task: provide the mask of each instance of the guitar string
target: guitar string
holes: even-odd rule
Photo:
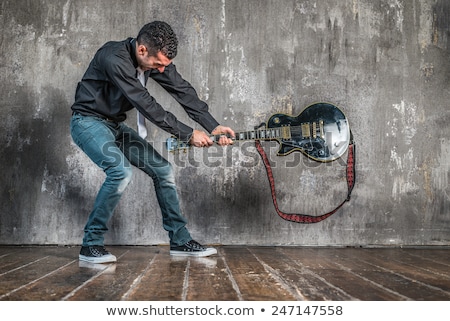
[[[258,135],[252,138],[248,135],[252,133],[258,133],[272,131],[282,127],[276,127],[262,130],[249,131],[239,132],[236,133],[236,141],[264,140],[281,140],[284,145],[291,147],[300,147],[295,144],[295,140],[287,138],[283,138],[282,136],[276,135],[271,137],[270,135],[264,134],[264,138],[260,133],[259,137],[255,137]],[[300,126],[289,126],[291,134],[299,134],[303,132]],[[178,141],[177,139],[177,144],[181,146],[189,146],[188,142]],[[218,139],[221,135],[214,135],[210,138]],[[309,143],[312,145],[313,141],[310,135],[309,139]]]
[[[309,148],[304,146],[300,146],[296,144],[294,139],[280,137],[279,129],[285,127],[281,126],[279,127],[275,127],[250,131],[236,132],[236,141],[264,140],[277,140],[281,144],[285,146],[304,150],[309,152],[314,150],[313,142],[322,142],[317,140],[317,137],[313,139],[311,135],[307,136],[303,136],[303,130],[301,126],[285,126],[291,128],[290,129],[291,136],[297,136],[297,134],[301,134],[303,140],[307,140],[304,138],[309,138],[309,142],[304,144],[310,146]],[[177,141],[178,147],[173,149],[183,149],[190,146],[187,142],[183,142]],[[222,135],[213,135],[209,136],[216,141]],[[315,130],[316,133],[320,131],[320,128]],[[320,138],[324,141],[323,137],[318,137]],[[309,131],[314,132],[314,129]]]

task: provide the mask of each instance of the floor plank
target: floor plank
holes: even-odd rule
[[[168,246],[166,247],[155,256],[146,270],[141,276],[139,281],[132,290],[127,298],[129,300],[140,301],[144,300],[153,301],[181,301],[183,298],[183,292],[185,280],[185,274],[187,267],[187,261],[174,259],[169,254]]]
[[[146,248],[142,247],[130,248],[125,247],[120,249],[125,251],[122,253],[115,252],[120,263],[109,264],[108,268],[100,270],[100,273],[94,278],[92,278],[81,287],[77,289],[64,298],[69,301],[78,300],[94,301],[99,300],[110,300],[117,301],[122,300],[132,288],[135,280],[144,272],[154,257],[160,251],[155,247]],[[91,268],[88,263],[79,268]],[[98,266],[103,266],[99,264],[95,264],[94,269]]]
[[[78,261],[79,247],[53,246],[0,246],[0,300],[30,301],[53,301],[57,300],[80,301],[120,300],[143,301],[299,301],[307,300],[324,301],[364,300],[368,301],[405,300],[450,301],[450,248],[340,248],[231,246],[218,246],[218,255],[206,258],[170,257],[168,246],[113,246],[107,248],[118,257],[118,262],[111,264],[89,264]]]
[[[221,252],[221,254],[225,259],[238,288],[240,297],[244,300],[277,300],[281,301],[286,300],[296,300],[296,295],[284,287],[280,287],[278,282],[251,253],[246,247],[224,247]]]
[[[405,299],[400,295],[387,291],[378,285],[354,273],[348,269],[344,269],[335,262],[335,254],[338,249],[331,249],[328,255],[322,255],[321,252],[314,249],[305,249],[303,255],[299,255],[294,248],[284,250],[296,263],[306,268],[319,277],[328,282],[331,286],[341,290],[354,300],[368,300],[372,301],[383,300],[398,300]]]
[[[202,301],[206,300],[211,301],[234,301],[239,300],[239,296],[234,285],[230,274],[222,257],[210,257],[208,258],[192,258],[188,259],[190,263],[189,266],[188,284],[185,298],[188,300]]]
[[[1,287],[0,288],[0,299],[7,300],[14,296],[14,293],[25,289],[31,287],[35,284],[47,279],[49,276],[53,275],[61,268],[71,263],[75,262],[74,257],[66,253],[59,253],[58,249],[45,247],[40,252],[33,249],[20,249],[16,255],[11,255],[15,258],[3,266],[10,268],[6,272],[4,269],[0,276]],[[37,296],[30,298],[25,294],[23,300],[34,300],[42,298],[46,294],[41,290]],[[8,256],[8,261],[11,256]]]
[[[393,250],[381,249],[379,250],[371,250],[363,252],[358,252],[358,258],[365,262],[378,267],[387,272],[395,273],[411,280],[416,284],[425,284],[442,292],[442,296],[444,299],[447,297],[446,293],[450,292],[450,278],[439,274],[433,273],[417,267],[414,263],[406,263],[402,262],[403,255],[399,252],[395,253]],[[418,259],[415,264],[421,264],[421,259]]]
[[[348,249],[329,252],[330,250],[325,249],[319,254],[326,257],[333,257],[334,262],[343,270],[347,270],[372,283],[379,287],[385,291],[399,296],[399,300],[425,300],[450,299],[445,292],[425,284],[417,283],[418,282],[396,272],[399,268],[394,268],[391,270],[386,269],[373,264],[368,260],[361,259],[359,258],[368,256],[372,257],[376,256],[385,257],[384,250],[376,250],[372,249],[360,250]],[[415,268],[413,265],[411,269]]]
[[[288,286],[298,293],[298,300],[305,300],[317,301],[328,300],[349,300],[353,298],[338,288],[330,286],[326,281],[319,277],[310,270],[295,262],[295,260],[286,255],[283,249],[272,247],[252,247],[251,252],[255,254],[260,260],[271,267]],[[297,254],[300,256],[304,255],[304,249],[298,249]]]

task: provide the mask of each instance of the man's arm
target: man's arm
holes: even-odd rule
[[[162,129],[174,135],[183,140],[187,140],[191,138],[193,132],[192,128],[179,121],[176,116],[164,109],[149,93],[145,87],[141,85],[135,74],[136,72],[133,66],[124,59],[116,56],[110,56],[103,62],[105,65],[105,71],[108,77],[134,107],[140,111],[146,118]]]
[[[150,73],[150,77],[160,84],[185,110],[190,117],[202,126],[209,132],[215,135],[220,134],[224,134],[217,143],[220,145],[225,145],[232,144],[234,141],[226,136],[234,137],[234,131],[228,127],[220,125],[217,121],[209,112],[208,106],[204,101],[200,100],[195,90],[190,83],[183,79],[176,69],[175,65],[172,63],[166,67],[163,73],[159,73],[158,71],[153,71]],[[202,147],[209,146],[213,144],[208,135],[198,130],[194,130],[190,142],[193,146]]]
[[[185,110],[190,118],[194,120],[206,129],[210,134],[219,124],[209,112],[208,106],[204,101],[200,100],[195,90],[189,82],[183,79],[176,69],[175,65],[172,63],[166,67],[163,73],[153,70],[151,71],[150,76],[153,79],[163,87]]]

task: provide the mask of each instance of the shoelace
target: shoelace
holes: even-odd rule
[[[109,254],[104,247],[96,246],[95,247],[91,247],[91,253],[95,256],[102,256],[108,254]]]
[[[186,244],[187,246],[193,248],[191,249],[200,250],[204,250],[204,247],[200,244],[197,242],[193,240],[190,241]]]

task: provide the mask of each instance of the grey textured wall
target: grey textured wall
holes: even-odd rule
[[[156,19],[169,22],[180,38],[179,55],[175,60],[178,69],[194,86],[220,122],[237,130],[249,130],[278,112],[296,115],[312,102],[327,101],[337,104],[348,117],[357,145],[357,181],[352,198],[338,213],[318,224],[304,225],[284,221],[275,213],[265,170],[252,142],[240,143],[231,147],[192,151],[186,154],[168,155],[163,146],[168,134],[153,127],[149,139],[174,162],[181,202],[193,236],[201,242],[226,244],[363,245],[450,245],[449,167],[450,163],[449,101],[450,51],[449,0],[275,0],[196,0],[192,1],[52,0],[2,0],[0,6],[1,35],[0,136],[0,201],[0,244],[80,244],[85,222],[104,176],[71,141],[69,130],[70,110],[76,85],[98,47],[108,40],[119,40],[135,35],[143,24]],[[317,215],[329,211],[346,197],[345,158],[326,164],[310,161],[300,153],[277,158],[277,142],[265,142],[264,146],[273,164],[280,209],[286,212],[299,212]],[[168,242],[161,220],[151,179],[135,169],[133,180],[123,197],[112,221],[107,244],[156,244]],[[164,106],[190,125],[195,126],[178,106],[157,85],[150,83],[147,88]],[[127,121],[133,126],[135,115],[131,112]]]

